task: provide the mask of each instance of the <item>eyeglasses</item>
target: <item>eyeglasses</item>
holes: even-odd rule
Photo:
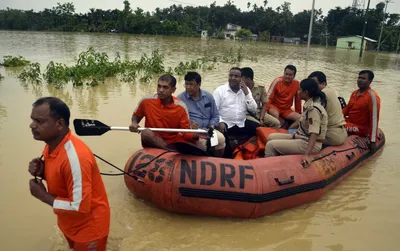
[[[199,84],[195,83],[189,83],[185,82],[184,85],[184,87],[193,87]]]

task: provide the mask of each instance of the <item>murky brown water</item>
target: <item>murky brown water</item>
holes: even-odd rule
[[[310,250],[351,251],[399,250],[398,232],[400,225],[399,209],[400,205],[400,173],[398,167],[400,157],[395,153],[400,141],[397,131],[400,120],[400,55],[367,53],[359,62],[358,52],[332,49],[312,48],[310,60],[306,61],[306,47],[258,43],[241,43],[229,41],[206,41],[197,39],[97,34],[20,32],[0,31],[0,55],[21,55],[42,65],[42,71],[50,60],[70,64],[76,56],[90,45],[113,56],[118,49],[124,59],[138,58],[143,53],[158,48],[167,54],[166,66],[175,66],[178,62],[199,57],[205,52],[222,53],[240,45],[252,56],[257,56],[258,62],[244,61],[240,65],[254,68],[257,84],[268,84],[283,71],[285,64],[292,63],[298,67],[298,80],[305,77],[313,70],[323,70],[327,75],[329,84],[334,87],[348,100],[352,90],[356,88],[356,79],[358,71],[364,68],[374,69],[376,76],[373,86],[380,95],[382,104],[380,125],[387,137],[387,142],[382,152],[366,163],[350,177],[333,190],[326,194],[317,202],[254,220],[223,219],[208,217],[200,217],[169,213],[134,198],[126,188],[122,177],[103,177],[109,197],[112,212],[109,250],[207,250],[277,250]],[[0,250],[68,250],[56,227],[55,217],[48,206],[31,197],[28,186],[28,161],[41,154],[43,143],[34,141],[29,130],[31,104],[41,96],[54,95],[66,101],[72,110],[72,118],[93,118],[114,126],[128,126],[132,112],[142,96],[154,93],[156,83],[146,84],[139,83],[131,84],[123,83],[113,80],[94,88],[88,87],[56,89],[46,85],[25,85],[13,76],[13,71],[0,68],[0,73],[6,77],[0,83],[0,188],[1,192],[0,241]],[[96,154],[123,168],[131,153],[139,149],[140,143],[138,135],[125,132],[109,132],[102,136],[82,138]],[[216,70],[203,74],[203,88],[212,91],[227,80],[227,70],[234,65],[220,64]],[[115,172],[112,168],[99,161],[101,172]],[[179,84],[177,94],[183,91],[183,85]]]

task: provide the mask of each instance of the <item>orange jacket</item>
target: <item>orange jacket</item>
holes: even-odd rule
[[[162,104],[160,99],[156,95],[149,97],[145,97],[139,102],[138,106],[134,112],[134,115],[141,118],[145,116],[145,127],[158,128],[169,128],[186,129],[190,129],[191,127],[189,116],[186,106],[181,100],[173,96],[173,103],[167,107]],[[196,141],[192,139],[194,135],[193,133],[183,133],[159,132],[155,132],[158,136],[165,140],[168,144],[183,140],[190,142]]]
[[[349,102],[346,107],[342,109],[342,111],[345,117],[346,121],[354,124],[359,125],[368,126],[369,130],[369,134],[367,135],[370,139],[371,142],[376,142],[377,140],[379,124],[380,108],[380,98],[378,94],[370,88],[368,90],[359,95],[358,94],[359,90],[354,91],[351,96]]]
[[[57,215],[58,225],[61,231],[70,239],[76,242],[88,242],[103,238],[108,235],[110,224],[110,209],[106,192],[98,167],[93,154],[87,146],[79,139],[72,135],[70,130],[68,133],[52,153],[49,154],[49,145],[45,146],[43,153],[45,164],[45,168],[44,177],[46,181],[49,194],[56,197],[53,206],[53,211]]]
[[[300,83],[296,80],[294,80],[289,84],[284,83],[284,77],[280,76],[275,79],[271,84],[268,91],[264,94],[267,96],[268,103],[267,101],[267,110],[271,109],[271,104],[282,110],[287,110],[292,108],[294,98],[295,102],[295,111],[301,115],[301,100],[298,95],[298,91]]]

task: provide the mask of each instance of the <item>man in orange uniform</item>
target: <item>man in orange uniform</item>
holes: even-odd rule
[[[67,105],[59,99],[54,97],[47,97],[37,100],[33,105],[30,127],[35,140],[44,141],[46,145],[43,151],[44,161],[39,158],[33,159],[29,165],[29,172],[36,178],[30,180],[30,191],[33,196],[52,207],[54,212],[57,216],[58,226],[65,236],[71,249],[75,251],[105,251],[110,227],[110,209],[106,192],[99,170],[92,152],[83,142],[71,134],[69,127],[70,111]],[[41,180],[37,180],[36,176],[43,178],[47,184],[47,191]]]
[[[272,83],[268,91],[264,94],[267,98],[267,106],[266,108],[269,114],[273,115],[277,120],[281,117],[287,120],[294,121],[298,121],[300,117],[301,111],[301,100],[298,95],[299,81],[294,79],[297,71],[296,67],[292,65],[287,65],[284,70],[284,76],[277,77]],[[293,100],[295,100],[295,111],[292,110]],[[281,121],[281,126],[284,126],[284,121]]]
[[[145,117],[145,127],[158,128],[165,128],[190,129],[191,127],[189,116],[186,105],[179,99],[171,95],[176,91],[176,78],[168,74],[167,74],[160,77],[158,81],[157,92],[156,96],[145,97],[140,101],[138,106],[134,112],[132,118],[132,123],[129,128],[131,132],[138,132],[139,124],[143,117]],[[141,132],[142,145],[145,147],[151,147],[163,149],[167,149],[167,145],[173,143],[182,141],[196,144],[199,138],[198,134],[190,133],[153,132],[147,129]]]
[[[358,135],[362,137],[369,137],[370,143],[370,149],[375,152],[376,148],[376,143],[378,135],[378,129],[380,110],[380,97],[370,86],[374,78],[374,73],[368,70],[364,70],[359,73],[357,82],[359,89],[353,92],[351,96],[348,104],[342,111],[345,117],[347,133]]]

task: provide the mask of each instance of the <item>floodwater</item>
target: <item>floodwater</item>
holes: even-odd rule
[[[245,42],[202,40],[198,38],[184,38],[97,34],[0,31],[0,57],[7,55],[21,55],[34,62],[40,62],[43,71],[50,60],[70,64],[79,53],[92,44],[96,50],[107,52],[112,58],[118,50],[123,59],[138,59],[143,52],[149,53],[156,48],[166,54],[165,66],[175,66],[180,62],[200,57],[205,54],[223,55],[242,44],[246,57],[256,57],[258,62],[244,60],[239,66],[249,66],[254,69],[256,82],[268,86],[276,76],[282,73],[286,64],[295,64],[298,69],[297,79],[302,79],[315,70],[325,71],[329,83],[347,100],[356,86],[357,72],[365,68],[374,70],[376,76],[372,86],[380,95],[382,104],[380,126],[386,134],[387,142],[383,150],[367,162],[351,176],[316,202],[280,212],[270,216],[249,220],[194,216],[170,213],[134,198],[126,188],[122,176],[116,177],[103,176],[110,202],[112,214],[108,250],[196,250],[226,250],[237,251],[248,250],[303,251],[308,250],[353,251],[398,250],[399,239],[397,232],[400,226],[399,208],[400,204],[400,174],[398,166],[400,158],[395,152],[400,142],[397,132],[400,121],[400,56],[395,54],[378,54],[368,51],[362,60],[358,60],[358,52],[331,48],[311,47],[310,60],[306,61],[306,47],[302,46]],[[30,196],[28,184],[30,177],[27,171],[30,159],[41,155],[43,143],[34,141],[29,130],[31,104],[39,97],[50,95],[62,98],[71,108],[73,118],[87,118],[96,119],[113,126],[128,126],[133,111],[141,97],[155,92],[156,83],[126,83],[111,79],[101,86],[72,88],[71,84],[60,90],[48,85],[24,84],[15,77],[16,70],[0,68],[0,72],[5,78],[0,81],[0,179],[1,201],[0,228],[0,250],[58,250],[69,250],[56,225],[56,219],[50,207]],[[139,135],[127,132],[108,132],[102,136],[82,138],[96,154],[122,168],[131,154],[140,148]],[[228,69],[234,65],[220,63],[214,70],[202,73],[204,89],[211,91],[227,81]],[[116,172],[113,168],[99,161],[101,172]],[[180,76],[177,94],[183,91],[183,80]]]

